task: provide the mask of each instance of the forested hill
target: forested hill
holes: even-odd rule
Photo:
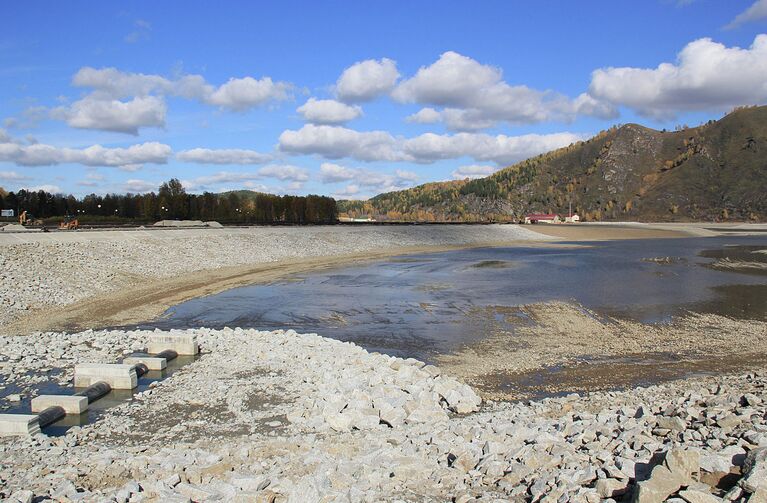
[[[636,124],[628,124],[605,131],[588,140],[526,160],[481,179],[432,183],[401,191],[381,194],[365,202],[341,201],[338,210],[349,215],[371,214],[380,219],[476,221],[514,221],[534,212],[567,214],[570,202],[574,211],[587,220],[685,221],[690,220],[767,220],[767,106],[739,108],[722,119],[697,127],[671,132],[653,130]]]

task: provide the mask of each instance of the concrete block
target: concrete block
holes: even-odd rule
[[[41,432],[37,415],[23,414],[0,414],[0,436],[18,436],[33,435]]]
[[[32,399],[31,404],[31,408],[32,412],[40,412],[50,407],[55,406],[62,407],[67,414],[81,414],[88,409],[88,397],[60,395],[41,395]]]
[[[75,366],[75,376],[74,383],[75,387],[86,387],[97,382],[102,381],[107,382],[114,389],[132,389],[137,387],[138,379],[134,365],[124,364],[79,364]]]
[[[159,371],[165,369],[167,366],[167,362],[165,358],[151,357],[147,357],[140,356],[136,357],[132,357],[124,358],[122,363],[126,364],[135,365],[139,363],[143,363],[151,371]]]
[[[196,355],[199,351],[196,334],[149,334],[148,350],[147,352],[151,354],[156,354],[169,349],[175,351],[179,355]]]

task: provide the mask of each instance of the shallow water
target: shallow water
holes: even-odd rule
[[[447,352],[496,330],[514,331],[515,306],[554,300],[577,302],[601,315],[617,316],[647,323],[663,323],[689,311],[720,314],[745,319],[767,319],[767,275],[763,269],[717,269],[710,266],[722,258],[767,262],[767,237],[741,237],[638,240],[588,243],[588,247],[558,248],[487,248],[405,256],[375,263],[295,276],[269,284],[243,287],[186,302],[169,309],[162,318],[143,325],[147,327],[174,328],[234,326],[263,329],[290,328],[354,342],[370,350],[429,359],[430,354]]]
[[[81,426],[96,421],[104,414],[105,410],[133,399],[135,393],[142,392],[150,388],[151,383],[166,379],[183,366],[196,360],[197,356],[180,356],[168,362],[166,369],[159,371],[150,371],[138,379],[138,386],[132,390],[113,390],[98,400],[89,404],[88,410],[82,414],[67,415],[62,419],[43,429],[44,433],[51,436],[60,436],[65,434],[67,430],[75,426]],[[35,396],[42,395],[71,395],[84,389],[60,385],[53,380],[29,387],[36,391]],[[21,401],[16,403],[0,400],[0,413],[31,414],[31,402],[33,395],[25,393]],[[16,386],[6,385],[0,377],[0,386],[4,386],[0,393],[0,397],[22,392],[23,390]],[[140,353],[136,353],[131,356],[146,356]],[[49,374],[52,378],[57,372]]]

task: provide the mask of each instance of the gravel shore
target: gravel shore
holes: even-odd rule
[[[407,253],[409,249],[508,244],[524,241],[544,241],[552,239],[517,225],[460,226],[428,226],[351,227],[343,226],[136,230],[65,233],[31,233],[0,235],[0,327],[6,327],[11,322],[31,312],[58,306],[65,306],[109,292],[125,291],[135,287],[158,283],[170,285],[171,280],[190,273],[228,269],[235,267],[277,263],[289,260],[329,257],[339,258],[390,251],[394,253]]]
[[[70,429],[66,436],[0,440],[0,495],[14,501],[50,498],[59,501],[525,501],[685,501],[764,501],[767,494],[767,374],[699,378],[625,392],[598,392],[522,403],[482,402],[469,387],[420,362],[372,354],[352,344],[295,332],[197,329],[196,333],[204,353],[200,358],[126,403],[108,410],[96,423]],[[81,334],[39,334],[40,345],[25,344],[25,337],[1,337],[2,354],[10,355],[15,365],[0,367],[6,380],[29,386],[27,373],[47,380],[50,367],[70,368],[82,359],[108,358],[140,347],[147,332],[100,331]]]
[[[504,501],[579,502],[620,501],[692,503],[726,501],[767,502],[767,378],[764,361],[748,357],[761,351],[767,336],[766,324],[692,315],[679,326],[648,326],[600,320],[576,306],[557,303],[523,307],[532,324],[519,327],[513,337],[498,333],[435,366],[369,352],[353,344],[293,331],[192,329],[203,349],[201,357],[117,406],[104,410],[94,423],[73,427],[62,437],[0,438],[0,499],[11,501],[255,501],[260,502],[357,501]],[[0,411],[26,403],[48,385],[71,386],[75,363],[114,362],[145,347],[149,332],[127,330],[33,331],[11,336],[9,324],[30,317],[58,319],[53,315],[84,305],[172,302],[166,290],[195,294],[289,272],[291,259],[306,268],[411,251],[466,246],[528,244],[547,239],[518,225],[486,226],[340,227],[180,230],[6,235],[0,241]],[[638,354],[651,361],[653,353],[678,360],[658,363],[657,369],[682,365],[687,357],[742,359],[734,368],[751,368],[747,375],[714,368],[715,375],[620,391],[592,391],[601,387],[590,380],[583,395],[559,393],[575,386],[551,369],[561,366],[581,382],[595,355],[613,358]],[[498,375],[531,373],[544,379],[551,371],[551,385],[541,386],[557,397],[523,402],[493,401],[493,394],[468,386]],[[597,377],[615,384],[634,364],[609,367],[615,375]],[[87,309],[77,315],[91,321],[100,319]],[[210,287],[221,274],[235,279]]]

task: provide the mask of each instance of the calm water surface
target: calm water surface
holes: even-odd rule
[[[374,351],[425,358],[436,352],[445,352],[484,336],[491,330],[514,330],[504,322],[514,306],[553,300],[574,301],[601,314],[660,324],[688,311],[722,314],[739,318],[767,320],[767,269],[744,272],[715,270],[709,265],[721,258],[767,262],[767,236],[745,237],[638,240],[589,243],[587,248],[488,248],[406,256],[370,264],[295,276],[271,284],[243,287],[186,302],[168,310],[162,318],[148,323],[147,327],[172,328],[236,326],[263,329],[289,328],[354,342]]]

